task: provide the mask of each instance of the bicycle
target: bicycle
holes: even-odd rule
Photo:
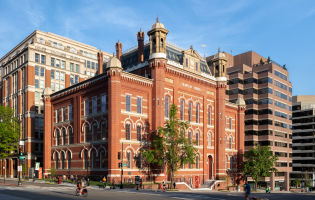
[[[77,188],[76,187],[75,196],[82,196],[87,197],[88,193],[88,190],[85,188],[84,187],[81,191],[79,190],[81,189]]]

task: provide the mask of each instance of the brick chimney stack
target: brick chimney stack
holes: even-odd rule
[[[118,41],[115,46],[116,50],[116,56],[121,62],[122,48],[122,44],[118,39]]]
[[[97,56],[98,62],[98,71],[97,69],[98,75],[103,73],[103,53],[102,52],[98,52]]]
[[[145,36],[144,32],[142,32],[141,28],[140,30],[137,34],[138,46],[138,64],[141,63],[145,62],[144,61],[144,36]]]

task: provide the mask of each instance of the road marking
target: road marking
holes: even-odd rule
[[[171,198],[179,199],[188,200],[192,200],[190,198],[186,198],[178,197],[172,197]]]

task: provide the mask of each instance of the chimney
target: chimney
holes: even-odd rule
[[[145,62],[144,61],[144,36],[145,36],[144,32],[142,32],[141,28],[140,30],[137,34],[138,46],[138,64],[141,63]]]
[[[116,57],[120,60],[121,60],[122,50],[122,44],[123,43],[119,42],[119,39],[115,46],[116,50]]]
[[[97,69],[98,75],[103,73],[103,54],[100,50],[100,53],[99,51],[97,55],[98,63],[98,71]]]

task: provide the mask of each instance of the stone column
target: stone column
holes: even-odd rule
[[[285,177],[284,182],[285,180],[284,187],[286,188],[283,188],[287,191],[291,190],[290,189],[290,177],[289,172],[285,172]]]
[[[275,191],[275,174],[273,171],[270,178],[270,183],[271,191]]]

